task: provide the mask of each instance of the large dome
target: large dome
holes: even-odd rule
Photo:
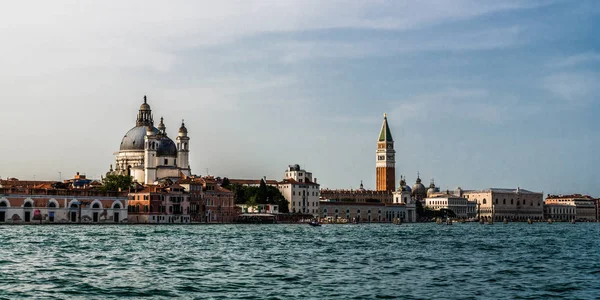
[[[123,138],[120,147],[120,151],[127,150],[131,150],[136,151],[134,150],[144,151],[144,138],[146,134],[146,126],[136,126],[128,131]],[[154,133],[158,135],[158,129],[153,126]]]
[[[165,136],[164,136],[160,138],[159,143],[157,150],[157,155],[160,156],[169,156],[176,157],[178,153],[177,148],[175,144],[169,137]]]
[[[427,195],[427,191],[425,187],[421,182],[420,178],[418,176],[415,184],[413,185],[412,190],[412,196],[418,199],[421,199],[426,197]]]

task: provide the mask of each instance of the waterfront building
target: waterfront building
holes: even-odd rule
[[[234,200],[234,193],[226,188],[221,187],[213,176],[208,176],[195,179],[194,180],[199,182],[203,185],[205,209],[204,209],[207,222],[212,223],[229,223],[233,221],[239,213],[239,211],[235,205]]]
[[[573,194],[571,195],[549,195],[543,203],[548,207],[547,211],[552,212],[569,212],[568,215],[577,220],[584,221],[597,221],[596,202],[591,196],[577,194]],[[566,217],[565,215],[559,213],[560,219]],[[571,212],[574,207],[574,217]]]
[[[391,192],[387,191],[382,191],[366,190],[361,181],[359,189],[324,189],[320,190],[322,199],[328,199],[336,201],[345,202],[350,202],[363,203],[368,202],[372,203],[376,202],[383,203],[393,203],[393,197]]]
[[[425,198],[425,206],[430,208],[433,210],[439,210],[444,209],[449,210],[455,213],[458,218],[472,218],[476,217],[476,201],[470,201],[463,197],[455,196],[449,193],[445,196],[437,195],[431,198]]]
[[[296,213],[309,214],[318,217],[319,211],[320,185],[315,181],[318,179],[312,177],[312,173],[301,169],[299,165],[295,164],[296,165],[290,165],[285,172],[284,177],[285,177],[277,186],[279,190],[289,204],[289,212]]]
[[[238,204],[237,207],[239,207],[241,211],[241,213],[246,214],[279,214],[279,205],[271,204],[258,204],[254,205],[242,204]]]
[[[186,191],[181,185],[177,184],[162,183],[155,185],[145,185],[143,189],[139,191],[134,191],[128,194],[128,210],[129,222],[136,223],[187,223],[191,222],[190,211],[190,193]]]
[[[135,126],[126,133],[121,142],[119,151],[115,153],[116,157],[115,170],[111,167],[108,174],[128,175],[133,177],[134,181],[147,184],[153,184],[159,180],[170,179],[174,181],[180,178],[192,175],[189,163],[189,139],[187,129],[182,121],[175,143],[167,134],[163,118],[161,117],[158,127],[154,127],[154,121],[152,111],[144,95],[144,101],[139,110]]]
[[[414,216],[408,217],[405,204],[393,204],[361,202],[362,203],[352,202],[340,202],[326,199],[320,201],[320,217],[329,221],[338,222],[351,222],[355,220],[359,222],[392,222],[396,219],[402,220],[402,222],[415,222]]]
[[[205,210],[206,208],[204,197],[204,186],[199,180],[195,180],[191,177],[187,177],[189,178],[178,180],[177,183],[185,189],[190,194],[189,215],[192,222],[206,222],[205,216],[206,214]]]
[[[15,180],[1,182],[0,195],[0,223],[24,224],[31,223],[115,223],[126,222],[128,217],[127,210],[127,198],[125,193],[117,193],[103,192],[96,189],[73,188],[61,182],[38,182],[34,184],[30,181],[21,182]]]
[[[494,218],[492,220],[501,221],[505,218],[509,220],[517,221],[536,220],[544,220],[543,201],[543,193],[534,192],[519,188],[513,189],[490,188],[485,190],[463,190],[464,197],[471,201],[477,202],[477,213],[480,218],[487,219]]]
[[[554,221],[570,221],[576,219],[576,206],[573,204],[558,204],[552,203],[554,204],[544,204],[544,215],[545,219],[551,219]]]
[[[376,191],[382,191],[393,192],[395,189],[395,154],[394,143],[388,123],[386,114],[385,113],[377,144],[376,157]]]

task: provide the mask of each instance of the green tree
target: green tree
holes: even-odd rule
[[[262,204],[266,204],[267,203],[268,195],[268,191],[266,183],[264,180],[265,179],[261,179],[257,195],[257,199],[258,203]]]
[[[103,183],[103,190],[109,192],[114,192],[128,190],[130,187],[132,183],[132,178],[131,176],[123,175],[108,175],[104,178]]]
[[[222,187],[227,189],[231,189],[231,185],[230,180],[226,177],[224,177],[221,184]]]

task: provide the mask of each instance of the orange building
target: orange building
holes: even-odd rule
[[[384,118],[378,141],[377,145],[378,145],[376,153],[376,191],[388,191],[390,192],[395,191],[395,156],[394,143],[390,129],[387,122],[387,117],[384,113]]]

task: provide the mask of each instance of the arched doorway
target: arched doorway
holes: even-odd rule
[[[115,203],[113,207],[113,221],[116,223],[120,222],[119,221],[119,210],[121,209],[121,205],[119,203]]]
[[[69,211],[70,222],[74,222],[73,223],[77,222],[77,213],[78,205],[76,203],[72,203],[70,206],[70,213]]]
[[[6,209],[8,206],[6,201],[4,200],[2,201],[0,201],[0,222],[2,222],[2,223],[6,221]]]
[[[92,219],[94,223],[97,223],[99,220],[99,212],[96,210],[99,210],[101,208],[99,203],[97,202],[92,205],[93,213],[93,217]]]
[[[31,220],[31,209],[33,206],[31,201],[26,201],[23,206],[24,208],[24,222],[30,222]]]

